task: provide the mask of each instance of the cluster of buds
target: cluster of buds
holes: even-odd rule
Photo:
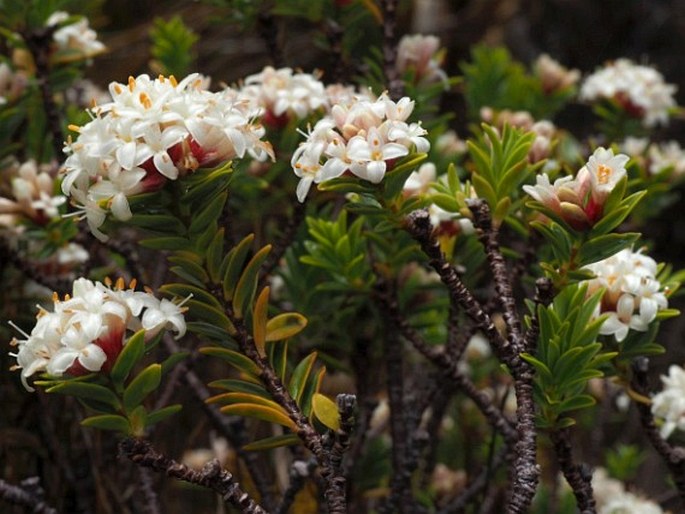
[[[247,77],[239,94],[265,110],[262,119],[265,125],[280,128],[284,126],[293,118],[302,119],[317,111],[324,110],[328,105],[328,99],[324,85],[319,79],[318,74],[312,74],[295,72],[290,68],[282,68],[278,69],[268,66],[259,73]]]
[[[543,54],[538,57],[533,65],[533,69],[535,74],[540,80],[543,92],[549,94],[570,89],[580,80],[580,70],[569,70],[547,54]]]
[[[630,329],[643,332],[647,331],[650,323],[655,320],[659,310],[665,309],[668,305],[667,299],[656,276],[657,272],[657,264],[652,258],[629,249],[624,249],[611,257],[583,267],[596,276],[588,281],[588,294],[590,295],[602,288],[604,292],[596,315],[604,314],[608,315],[600,329],[600,334],[613,335],[618,343],[625,339]]]
[[[665,83],[664,78],[658,71],[651,67],[635,64],[627,59],[619,59],[609,63],[605,66],[586,78],[581,87],[580,94],[581,100],[592,102],[607,100],[616,101],[626,113],[633,117],[640,119],[645,127],[652,127],[658,124],[667,124],[669,117],[669,111],[676,106],[674,96],[677,87]]]
[[[22,221],[29,220],[34,224],[45,225],[52,219],[59,216],[59,207],[66,201],[66,197],[59,195],[55,195],[55,166],[44,164],[39,166],[33,159],[20,164],[14,160],[2,173],[12,177],[11,182],[11,193],[7,193],[9,197],[0,197],[0,224],[12,229],[18,228]]]
[[[663,422],[660,429],[662,437],[667,438],[672,434],[674,430],[685,430],[685,369],[676,365],[670,365],[668,376],[662,376],[663,390],[652,397],[652,413]]]
[[[440,47],[440,41],[436,36],[416,34],[403,36],[398,45],[396,61],[396,69],[402,76],[410,70],[414,75],[414,79],[415,83],[424,82],[428,83],[440,80],[447,83],[448,77],[442,68],[443,54],[439,51]]]
[[[76,141],[69,140],[64,151],[69,155],[65,162],[62,189],[80,209],[77,213],[86,216],[91,231],[101,240],[108,237],[98,228],[104,223],[108,209],[118,220],[128,220],[132,215],[127,198],[132,195],[159,189],[169,180],[174,180],[201,167],[206,167],[249,154],[258,159],[273,155],[270,145],[260,140],[264,133],[263,127],[253,121],[261,112],[230,88],[214,94],[206,89],[206,81],[196,73],[179,82],[173,77],[152,80],[146,75],[130,78],[128,84],[112,82],[108,88],[114,101],[92,108],[93,120],[81,127],[69,127],[79,134]]]
[[[109,371],[133,331],[146,329],[146,339],[154,338],[162,329],[172,329],[178,338],[185,334],[184,306],[165,299],[159,300],[150,292],[135,291],[135,281],[126,288],[122,278],[114,286],[108,281],[104,284],[81,278],[74,281],[72,293],[61,300],[55,292],[53,296],[54,308],[51,312],[40,307],[35,326],[30,334],[20,331],[25,339],[14,339],[11,344],[19,348],[13,355],[18,360],[14,369],[21,369],[21,379],[27,389],[32,391],[26,379],[37,373],[45,371],[51,375],[59,377],[65,375],[78,376],[92,372]]]
[[[414,148],[418,152],[426,152],[430,147],[425,131],[419,123],[406,123],[415,103],[406,96],[395,103],[384,93],[376,101],[360,98],[349,104],[339,104],[332,106],[330,115],[323,118],[306,134],[307,138],[294,153],[291,162],[293,170],[300,179],[297,189],[298,201],[303,202],[312,184],[336,178],[347,172],[373,183],[379,183],[398,158],[408,155]]]
[[[70,18],[69,13],[62,11],[55,11],[48,19],[46,23],[47,27],[57,27],[53,34],[53,39],[55,46],[55,59],[59,62],[75,60],[87,59],[104,52],[106,48],[103,43],[98,40],[96,32],[90,28],[89,23],[87,18],[81,17],[73,23],[65,25],[61,25]]]
[[[556,179],[554,183],[550,183],[549,176],[545,173],[538,175],[534,186],[529,185],[523,186],[524,191],[544,206],[562,218],[568,225],[577,230],[585,230],[593,226],[603,215],[604,204],[609,194],[620,180],[626,175],[625,165],[629,160],[629,156],[621,154],[615,155],[612,150],[599,147],[595,151],[586,164],[579,171],[575,177],[567,176]]]

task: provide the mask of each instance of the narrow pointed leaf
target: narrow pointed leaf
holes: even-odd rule
[[[223,274],[223,287],[224,297],[227,301],[232,298],[241,271],[243,267],[244,262],[254,238],[254,234],[250,234],[243,239],[238,245],[231,250],[224,260],[225,264],[225,270]],[[221,267],[224,268],[223,262]]]
[[[131,430],[128,420],[124,417],[119,415],[100,415],[87,418],[80,422],[82,426],[121,432],[125,434],[129,434]]]
[[[120,405],[119,400],[111,390],[104,386],[85,382],[64,382],[45,390],[49,393],[57,393],[70,395],[80,399],[93,400],[107,405],[115,409],[119,409]]]
[[[247,451],[254,451],[267,450],[280,447],[300,444],[300,438],[295,434],[285,434],[267,438],[244,445],[243,449]]]
[[[110,376],[117,390],[122,391],[125,382],[134,366],[138,363],[145,351],[145,330],[140,330],[129,338],[128,342],[124,345],[111,371]]]
[[[182,409],[182,404],[174,404],[169,406],[156,410],[152,412],[147,415],[146,425],[151,426],[159,422],[160,422],[176,413],[180,412]]]
[[[134,378],[124,391],[123,396],[123,405],[126,412],[130,412],[135,408],[152,392],[158,388],[161,380],[161,364],[152,364],[144,369],[139,375]]]
[[[214,347],[205,347],[198,350],[203,354],[220,358],[230,364],[238,370],[254,376],[259,376],[260,372],[260,368],[248,357],[238,352],[224,348]]]
[[[266,258],[271,249],[271,245],[266,245],[255,254],[245,267],[236,286],[232,301],[235,316],[240,319],[249,308],[249,304],[252,300],[257,284],[257,280],[260,266]]]
[[[280,314],[269,320],[266,325],[266,341],[271,342],[278,341],[292,337],[296,335],[306,327],[308,322],[306,317],[299,313],[294,312]]]
[[[297,431],[296,425],[285,413],[282,409],[276,409],[262,405],[240,403],[221,407],[221,412],[228,415],[235,415],[256,418],[265,421],[278,424],[287,427],[293,431]]]
[[[266,286],[261,292],[255,303],[253,313],[253,336],[254,342],[260,356],[265,357],[265,345],[267,333],[267,317],[270,288]]]
[[[288,391],[298,404],[301,396],[305,388],[307,380],[308,379],[317,356],[317,352],[313,352],[301,361],[293,371],[288,387]]]

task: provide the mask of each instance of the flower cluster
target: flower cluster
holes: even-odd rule
[[[50,171],[53,167],[49,165],[38,165],[33,159],[20,164],[15,161],[2,172],[15,177],[11,179],[11,198],[0,197],[0,224],[14,229],[22,220],[29,219],[35,224],[44,225],[59,215],[58,208],[66,201],[66,197],[54,194],[55,190],[55,180]]]
[[[565,90],[574,86],[580,80],[580,72],[577,70],[570,70],[566,68],[547,54],[543,54],[538,57],[533,65],[534,72],[541,82],[543,91],[547,94]]]
[[[604,335],[613,335],[618,342],[624,341],[630,329],[644,332],[656,317],[658,311],[666,308],[668,304],[666,296],[661,289],[661,283],[656,279],[657,265],[652,258],[626,248],[611,257],[584,267],[596,276],[589,281],[588,294],[592,294],[600,288],[605,290],[598,313],[608,315],[599,332]]]
[[[534,186],[529,185],[523,186],[524,191],[536,200],[558,215],[572,227],[577,230],[584,230],[592,226],[602,217],[604,204],[609,194],[620,180],[626,175],[625,166],[629,159],[627,155],[620,154],[614,155],[612,150],[598,147],[589,159],[586,165],[581,168],[575,177],[569,176],[558,178],[554,183],[550,183],[549,176],[545,173],[538,175]]]
[[[674,94],[677,88],[673,85],[666,84],[662,75],[652,67],[635,64],[628,59],[619,59],[609,63],[605,66],[586,78],[581,87],[580,94],[581,100],[592,102],[603,100],[612,100],[616,102],[631,116],[641,119],[644,126],[652,127],[658,124],[667,124],[669,116],[669,110],[675,106]]]
[[[328,100],[325,88],[323,84],[316,75],[304,73],[294,73],[291,68],[282,68],[278,69],[268,66],[259,73],[247,77],[239,94],[265,110],[263,121],[266,125],[278,127],[285,126],[291,118],[303,119],[315,111],[327,108]]]
[[[97,38],[96,32],[90,28],[87,18],[81,17],[77,22],[62,26],[56,29],[53,35],[53,40],[56,46],[58,60],[84,59],[92,57],[105,51],[105,46]],[[56,11],[47,19],[46,26],[50,27],[59,25],[69,19],[70,15],[63,11]]]
[[[260,140],[265,130],[252,120],[261,112],[229,89],[216,93],[206,91],[206,81],[196,73],[179,82],[173,77],[152,80],[146,75],[130,78],[128,84],[114,82],[108,87],[114,101],[94,108],[92,121],[81,127],[70,127],[79,133],[77,140],[67,142],[65,152],[69,155],[64,165],[63,192],[72,198],[85,216],[92,232],[102,240],[108,237],[99,230],[105,219],[108,208],[118,220],[128,220],[132,215],[127,198],[132,195],[161,188],[167,180],[173,180],[200,167],[207,167],[248,153],[256,158],[273,157],[271,146]]]
[[[652,412],[654,416],[663,420],[661,428],[661,433],[662,437],[667,438],[672,434],[674,430],[685,430],[685,369],[679,366],[670,365],[668,376],[662,376],[663,390],[655,395],[652,399]]]
[[[28,378],[38,372],[46,371],[53,376],[69,375],[76,376],[92,372],[109,371],[126,342],[130,332],[145,329],[147,338],[153,337],[163,329],[172,329],[179,338],[185,333],[184,307],[166,299],[159,300],[149,292],[134,291],[135,282],[126,289],[121,278],[113,288],[111,283],[104,284],[81,278],[74,281],[72,293],[60,301],[56,293],[53,297],[54,307],[53,312],[40,308],[35,326],[29,334],[22,332],[25,339],[14,339],[11,343],[19,349],[13,356],[18,360],[14,369],[21,369],[21,379],[27,389],[32,390],[27,382]]]
[[[663,514],[663,511],[659,505],[654,502],[626,490],[623,482],[610,477],[604,468],[597,468],[593,474],[592,481],[592,487],[597,506],[597,514]]]
[[[426,132],[419,123],[406,123],[414,107],[414,102],[406,96],[395,103],[384,93],[376,101],[360,98],[350,104],[336,104],[331,109],[331,115],[323,118],[306,134],[307,138],[294,153],[291,162],[294,172],[300,179],[297,189],[298,201],[303,202],[313,182],[318,183],[338,177],[348,171],[358,177],[378,184],[397,159],[408,155],[413,148],[418,152],[427,152],[430,146],[425,136]]]
[[[413,71],[415,82],[433,82],[439,80],[445,82],[449,79],[441,67],[442,63],[442,56],[439,51],[440,45],[440,41],[436,36],[416,34],[403,36],[398,45],[396,61],[396,68],[401,75],[409,71]]]

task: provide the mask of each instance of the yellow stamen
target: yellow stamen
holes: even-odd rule
[[[115,287],[118,290],[123,290],[125,287],[125,283],[123,277],[119,277],[116,282]]]
[[[60,301],[59,296],[57,292],[53,292],[52,297],[52,299],[54,303],[58,303]]]
[[[602,164],[598,165],[598,171],[597,175],[598,177],[598,181],[600,185],[604,185],[608,183],[613,171],[610,167]]]
[[[141,103],[145,108],[146,109],[150,109],[152,105],[152,103],[149,97],[146,93],[142,92],[139,96],[140,101]]]
[[[68,127],[69,130],[79,133],[81,128],[80,126],[73,124],[69,124]]]
[[[116,94],[121,94],[122,90],[121,86],[119,84],[115,84],[114,86],[114,90]]]
[[[108,276],[106,276],[104,280],[104,282],[106,286],[111,288],[112,284],[113,283],[111,278]]]
[[[170,75],[169,77],[169,81],[170,81],[173,87],[176,87],[178,84],[177,80],[174,75]]]
[[[135,288],[137,284],[137,280],[134,278],[130,280],[129,287],[131,289],[135,289]]]
[[[134,89],[136,85],[135,77],[129,76],[128,82],[128,86],[130,91],[133,92]]]

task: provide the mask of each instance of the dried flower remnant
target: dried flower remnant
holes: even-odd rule
[[[661,380],[663,384],[663,390],[652,397],[652,403],[651,407],[653,415],[662,421],[660,433],[662,437],[666,438],[670,437],[675,430],[685,431],[685,369],[676,365],[670,365],[668,375],[662,375]]]
[[[183,302],[177,303],[165,299],[159,300],[151,292],[135,291],[135,281],[126,288],[121,278],[113,287],[110,281],[105,284],[80,278],[73,282],[72,294],[61,300],[55,292],[53,299],[54,306],[52,311],[39,307],[36,324],[30,334],[20,331],[25,339],[14,339],[11,344],[18,347],[18,352],[10,354],[18,360],[13,369],[20,369],[22,382],[28,390],[32,390],[26,379],[37,373],[45,371],[54,376],[70,375],[77,376],[92,372],[109,371],[132,332],[142,328],[146,330],[146,338],[152,338],[162,330],[174,330],[177,338],[183,336],[186,330]]]
[[[106,49],[105,45],[97,39],[97,33],[91,29],[87,18],[81,17],[79,20],[67,25],[62,26],[56,29],[53,35],[53,39],[56,49],[55,59],[59,62],[77,59],[84,59],[93,57],[105,51]],[[47,19],[46,26],[50,27],[58,25],[69,19],[70,15],[66,12],[62,11],[56,11]]]
[[[94,119],[82,127],[70,127],[79,134],[77,139],[68,141],[65,151],[68,155],[63,168],[62,190],[79,208],[76,214],[86,218],[92,232],[103,241],[108,238],[100,229],[109,210],[116,219],[124,221],[132,216],[128,201],[129,196],[162,188],[168,180],[174,180],[201,167],[209,167],[234,158],[242,158],[248,154],[258,159],[274,156],[271,146],[261,140],[265,129],[253,120],[262,112],[229,88],[216,94],[206,90],[207,82],[198,74],[191,74],[179,83],[174,77],[151,79],[146,75],[130,78],[128,84],[112,82],[109,87],[113,101],[93,108],[89,112]]]
[[[414,149],[418,152],[426,152],[431,145],[425,137],[426,132],[419,123],[406,123],[415,103],[406,96],[395,103],[385,93],[374,101],[359,97],[353,104],[336,104],[331,109],[331,115],[323,118],[306,134],[307,140],[299,145],[290,162],[294,172],[300,179],[297,189],[297,197],[300,202],[304,201],[312,183],[318,183],[338,177],[347,172],[373,183],[379,183],[397,159],[406,156]]]
[[[585,230],[591,227],[602,217],[604,205],[607,197],[616,185],[626,174],[625,166],[629,159],[628,155],[620,154],[614,155],[613,150],[600,147],[589,158],[587,164],[580,169],[575,177],[567,176],[556,179],[552,185],[546,172],[536,176],[536,185],[523,185],[523,190],[529,195],[544,206],[557,214],[573,228],[577,230]]]
[[[641,119],[644,127],[653,127],[660,124],[664,125],[668,123],[669,111],[676,106],[674,98],[676,86],[665,83],[663,75],[652,67],[635,64],[628,59],[619,59],[609,63],[586,78],[581,87],[580,94],[580,99],[589,102],[595,102],[603,100],[611,100],[617,102],[625,112],[634,117]]]
[[[606,259],[583,267],[595,274],[595,278],[588,281],[588,295],[592,294],[602,287],[605,291],[596,314],[608,314],[607,318],[600,329],[600,334],[613,335],[618,343],[625,339],[630,329],[643,332],[647,331],[649,324],[654,321],[659,310],[665,309],[668,305],[668,301],[660,283],[656,278],[657,264],[651,257],[626,249]]]

